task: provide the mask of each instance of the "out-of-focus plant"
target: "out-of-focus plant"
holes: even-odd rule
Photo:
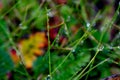
[[[0,60],[1,64],[0,65],[0,79],[5,79],[20,80],[20,79],[27,80],[31,79],[44,80],[42,79],[51,80],[80,80],[78,79],[85,80],[96,80],[107,77],[112,74],[116,74],[120,71],[119,67],[120,45],[120,37],[119,32],[120,34],[119,21],[119,10],[120,6],[118,4],[119,0],[114,1],[110,0],[80,0],[34,0],[27,1],[21,0],[2,0],[0,3]]]

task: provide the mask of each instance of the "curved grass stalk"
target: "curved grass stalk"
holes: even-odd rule
[[[50,28],[48,21],[49,23],[48,15],[46,13],[47,19],[47,30],[48,42],[48,48],[47,52],[49,57],[49,74],[51,77],[51,60],[50,47],[50,40],[49,29],[50,29],[49,26]],[[46,7],[46,11],[49,11],[47,9]]]
[[[2,18],[11,11],[18,5],[20,1],[17,2],[17,3],[12,6],[14,7],[12,7],[6,12],[1,16]]]
[[[83,72],[79,72],[81,73],[77,75],[78,76],[73,79],[74,80],[79,80],[81,76],[84,76],[82,75],[85,71],[95,59],[100,50],[99,49],[101,46],[101,42],[105,33],[111,26],[115,20],[117,16],[117,14],[115,14],[112,19],[109,23],[110,24],[106,24],[106,30],[105,28],[100,38],[99,45],[98,43],[98,48],[94,56],[88,64],[82,71]],[[120,7],[119,5],[117,12],[118,11]],[[89,70],[91,70],[90,68]]]
[[[55,68],[51,74],[54,74],[59,68],[67,59],[71,54],[72,52],[72,50],[71,50],[61,63]],[[75,49],[78,44],[83,40],[83,37],[84,39],[87,35],[85,32],[83,36],[82,36],[74,47],[73,49]]]
[[[80,76],[79,80],[80,79],[91,71],[97,67],[110,60],[108,59],[110,58],[108,58],[104,60],[99,63],[90,69],[81,76]]]

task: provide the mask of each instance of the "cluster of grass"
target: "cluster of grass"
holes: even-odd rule
[[[119,5],[114,5],[116,1],[109,0],[111,1],[105,2],[108,0],[92,0],[94,1],[86,0],[31,0],[27,1],[23,0],[1,0],[0,4],[2,4],[0,8],[0,38],[1,36],[0,43],[0,79],[3,80],[10,80],[8,79],[17,80],[55,80],[97,80],[102,79],[113,74],[118,74],[120,71],[119,66],[120,68],[120,40],[119,13]],[[45,32],[47,41],[47,46],[43,48],[45,55],[39,56],[34,60],[32,64],[33,64],[31,68],[26,68],[26,65],[24,61],[24,57],[22,51],[20,51],[18,43],[22,40],[24,40],[29,37],[29,35],[39,32]],[[15,50],[20,60],[16,65],[11,57],[11,53],[10,50],[11,48]],[[25,53],[27,57],[31,54]],[[41,39],[43,37],[39,36]]]

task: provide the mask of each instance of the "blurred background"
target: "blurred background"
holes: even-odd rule
[[[45,80],[98,80],[103,79],[114,74],[120,74],[120,11],[119,0],[28,0],[30,1],[24,0],[0,0],[0,64],[0,80]]]

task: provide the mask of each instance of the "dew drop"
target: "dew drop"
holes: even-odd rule
[[[24,24],[19,24],[20,29],[24,30],[27,29],[27,26],[23,25]]]
[[[105,27],[102,26],[100,29],[102,31],[104,31]]]
[[[119,15],[119,11],[117,11],[118,16]]]
[[[73,48],[72,53],[75,53],[75,49],[74,50]]]
[[[104,47],[102,44],[98,49],[98,51],[103,51]]]
[[[51,76],[49,74],[46,79],[47,80],[51,80]]]
[[[83,40],[79,43],[82,45],[83,45],[84,41]]]
[[[120,49],[120,46],[117,46],[118,49]]]
[[[65,35],[68,35],[68,33],[69,32],[65,31]]]
[[[65,24],[64,31],[65,35],[66,35],[70,34],[68,32],[67,26]]]
[[[111,46],[109,46],[109,49],[112,50],[114,48]]]
[[[48,10],[47,15],[47,16],[52,17],[54,17],[55,13],[56,12]]]
[[[69,16],[67,16],[67,20],[65,21],[69,22],[71,17]]]
[[[118,34],[120,35],[120,31]]]
[[[20,23],[19,25],[21,28],[22,24],[22,23]]]
[[[90,23],[87,23],[86,26],[89,27],[90,27]]]

